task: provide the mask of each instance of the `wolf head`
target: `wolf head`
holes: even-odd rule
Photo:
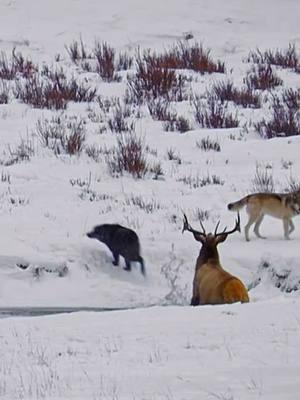
[[[299,214],[300,214],[300,192],[298,191],[292,193],[291,194],[288,199],[287,204],[289,205],[296,215]]]
[[[102,225],[99,225],[94,227],[93,230],[87,233],[87,236],[90,238],[96,239],[104,243],[105,243],[108,241],[109,237],[109,231],[107,223]]]

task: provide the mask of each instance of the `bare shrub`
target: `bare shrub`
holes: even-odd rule
[[[296,69],[299,65],[299,59],[297,54],[295,45],[290,43],[287,49],[279,50],[280,49],[273,50],[269,49],[264,51],[257,49],[255,51],[251,51],[248,56],[247,61],[259,64],[271,64],[279,66],[283,68],[287,68]]]
[[[71,60],[76,64],[81,60],[86,60],[84,59],[92,58],[92,54],[88,53],[84,44],[82,38],[80,38],[79,42],[75,40],[68,46],[66,45],[65,47],[67,52],[70,57]]]
[[[0,80],[0,104],[7,104],[9,100],[10,87],[9,86],[4,80]]]
[[[64,153],[71,155],[79,154],[83,150],[85,139],[85,122],[81,119],[76,119],[68,120],[62,116],[55,116],[51,120],[43,119],[38,119],[36,126],[36,134],[43,146],[50,149],[57,155]]]
[[[61,109],[66,109],[67,102],[63,95],[55,85],[48,81],[44,81],[36,75],[34,77],[29,79],[25,80],[25,82],[19,81],[16,82],[15,91],[15,96],[26,104],[30,104],[34,107],[38,108]]]
[[[223,104],[226,101],[233,101],[236,105],[241,105],[246,108],[260,108],[260,95],[253,90],[247,86],[243,87],[239,89],[235,87],[233,83],[229,81],[222,81],[214,84],[212,88],[212,92],[216,98],[220,100]]]
[[[97,98],[97,102],[101,110],[104,114],[108,114],[112,108],[118,107],[120,103],[119,100],[119,98],[115,97],[107,98],[107,97],[105,98],[101,96],[98,96]]]
[[[119,133],[124,132],[131,132],[135,130],[135,125],[134,121],[128,121],[127,117],[128,118],[130,114],[129,110],[126,106],[122,107],[120,103],[118,103],[114,106],[113,110],[113,114],[112,116],[108,121],[108,125],[111,131]]]
[[[117,135],[117,145],[114,152],[107,157],[107,162],[109,170],[112,175],[118,174],[122,174],[126,172],[130,173],[133,177],[137,178],[141,178],[145,175],[148,170],[148,165],[146,160],[145,151],[145,147],[142,138],[133,133],[129,133],[125,134]]]
[[[63,148],[67,154],[72,155],[80,154],[83,149],[85,140],[85,130],[83,125],[83,121],[82,120],[78,122],[72,122],[69,126],[69,133],[64,137],[64,141],[62,143]]]
[[[203,221],[201,222],[208,220],[210,217],[210,211],[204,209],[196,208],[196,210],[194,212],[195,219],[199,220],[197,221]]]
[[[234,115],[228,111],[227,103],[222,103],[217,100],[213,96],[209,96],[205,104],[200,98],[195,97],[193,103],[195,110],[195,118],[201,127],[210,129],[215,128],[234,128],[239,126],[239,121],[237,115],[238,114]]]
[[[168,160],[172,161],[176,161],[179,164],[183,163],[182,162],[180,154],[176,152],[177,151],[173,148],[169,148],[167,151],[167,156]]]
[[[12,54],[12,64],[16,74],[25,78],[30,78],[35,73],[38,71],[38,67],[34,65],[32,61],[28,59],[25,58],[20,52],[16,53],[14,48]]]
[[[272,99],[271,110],[272,115],[270,120],[268,122],[264,119],[254,125],[255,129],[259,132],[262,137],[267,138],[297,135],[300,135],[300,92],[289,89],[284,91],[280,98],[278,95],[274,95]]]
[[[8,166],[19,163],[25,161],[30,161],[31,157],[34,156],[35,152],[33,141],[29,138],[27,137],[26,139],[22,138],[21,139],[19,144],[13,147],[11,146],[8,147],[9,153],[9,159],[4,162],[0,162],[0,164],[7,166]]]
[[[296,179],[291,176],[288,181],[288,185],[285,191],[289,193],[292,192],[300,192],[300,181],[294,180]]]
[[[171,118],[165,121],[164,120],[163,127],[165,131],[177,131],[181,133],[184,133],[192,129],[189,120],[182,116],[179,116],[175,115],[169,117]]]
[[[157,162],[150,166],[149,167],[149,171],[154,174],[153,179],[156,180],[157,180],[164,175],[164,173],[160,162]]]
[[[268,168],[257,165],[256,168],[255,176],[252,180],[252,191],[255,192],[264,192],[271,193],[275,191],[275,187],[272,172]]]
[[[11,60],[8,60],[6,55],[3,51],[0,56],[0,79],[10,80],[14,80],[18,77],[22,77],[27,78],[31,77],[38,69],[29,59],[25,59],[21,52],[16,53],[14,48],[12,52]]]
[[[125,71],[131,69],[133,65],[133,57],[126,52],[121,52],[118,56],[118,58],[116,62],[116,68],[118,71],[125,70]]]
[[[138,207],[144,211],[148,214],[152,213],[162,208],[160,204],[155,198],[147,199],[140,195],[138,196],[131,194],[132,195],[126,197],[125,202],[128,205],[133,205]]]
[[[173,115],[169,109],[170,105],[170,103],[167,99],[160,97],[156,98],[152,98],[147,100],[147,105],[151,116],[154,120],[163,121],[169,120],[173,118]]]
[[[80,84],[73,78],[69,81],[57,74],[53,74],[50,79],[48,78],[43,78],[36,74],[36,75],[23,81],[17,81],[15,87],[15,96],[26,104],[30,104],[36,108],[61,109],[65,109],[69,101],[80,102],[90,102],[96,97],[96,89],[93,90],[90,88]]]
[[[206,138],[202,138],[201,141],[197,141],[196,144],[197,147],[204,151],[213,151],[220,152],[221,150],[221,148],[219,142],[210,138],[207,136]]]
[[[12,63],[9,62],[5,53],[3,52],[1,52],[0,59],[0,78],[3,79],[7,80],[11,80],[15,79],[16,75],[16,73]]]
[[[11,184],[11,176],[8,172],[2,171],[1,172],[1,181],[2,183],[6,183]]]
[[[102,159],[103,159],[107,156],[113,153],[113,151],[105,146],[103,146],[89,145],[85,147],[85,151],[87,155],[95,161],[98,162]]]
[[[224,73],[225,71],[225,67],[224,63],[219,60],[215,62],[210,55],[211,49],[205,49],[202,44],[196,43],[191,45],[185,41],[181,41],[176,44],[169,50],[165,51],[165,53],[161,55],[156,55],[152,56],[156,59],[157,66],[158,64],[161,68],[178,69],[189,69],[198,72],[202,74],[207,73],[211,73],[215,72]]]
[[[170,101],[182,101],[184,98],[184,94],[185,78],[181,75],[177,75],[175,71],[166,67],[162,67],[157,63],[156,58],[151,55],[149,51],[142,56],[138,54],[137,59],[137,73],[133,76],[128,76],[128,88],[131,95],[139,105],[148,99],[164,98]]]
[[[282,80],[273,70],[270,64],[259,64],[252,67],[248,73],[246,79],[245,77],[245,82],[249,90],[257,90],[255,89],[263,90],[267,90],[283,84]]]
[[[96,57],[97,63],[97,71],[103,80],[110,82],[111,81],[118,80],[115,69],[115,50],[110,45],[105,42],[99,43],[101,42],[96,42],[94,50],[94,53]]]
[[[209,185],[223,185],[224,181],[218,176],[214,174],[210,175],[210,174],[205,175],[207,176],[203,176],[195,175],[197,176],[187,175],[177,180],[181,182],[182,182],[190,187],[195,189],[201,187],[203,187]]]

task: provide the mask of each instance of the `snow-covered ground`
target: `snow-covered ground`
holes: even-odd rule
[[[204,223],[207,230],[213,230],[219,219],[222,227],[233,227],[235,215],[227,210],[227,204],[251,192],[257,168],[273,177],[276,191],[284,192],[291,177],[298,183],[300,172],[300,137],[262,139],[253,128],[253,122],[269,116],[268,101],[258,110],[237,108],[241,127],[229,129],[200,129],[194,118],[191,104],[187,101],[172,106],[190,121],[193,129],[185,133],[164,131],[162,123],[152,119],[145,107],[141,109],[141,118],[135,118],[135,130],[147,146],[147,162],[161,164],[163,175],[155,180],[150,172],[142,179],[134,179],[126,174],[117,178],[110,176],[104,154],[96,162],[83,151],[79,156],[57,155],[42,146],[36,133],[38,120],[63,114],[72,120],[76,117],[85,120],[86,145],[110,148],[116,144],[116,133],[111,132],[98,104],[70,103],[64,112],[34,109],[16,99],[11,89],[9,103],[0,105],[0,214],[1,221],[0,282],[0,307],[21,306],[54,306],[147,307],[143,309],[98,314],[90,313],[45,317],[0,319],[0,397],[9,399],[54,398],[154,400],[159,399],[297,399],[300,387],[298,374],[300,354],[299,324],[300,288],[300,219],[294,218],[295,228],[290,241],[284,241],[282,222],[266,216],[260,229],[268,238],[260,241],[251,233],[251,241],[246,243],[243,234],[232,235],[219,248],[221,261],[225,268],[242,279],[249,288],[250,304],[190,309],[193,274],[199,246],[190,233],[181,234],[183,210],[197,230],[199,213],[207,217]],[[237,0],[187,1],[171,0],[143,2],[137,0],[85,1],[66,0],[42,2],[35,0],[6,0],[0,2],[0,48],[9,58],[14,47],[41,67],[45,64],[58,68],[95,88],[103,98],[123,97],[126,87],[126,72],[121,82],[105,83],[97,74],[84,72],[70,60],[65,47],[81,37],[89,50],[93,48],[95,40],[106,41],[118,51],[127,51],[134,56],[138,47],[162,51],[190,34],[211,49],[212,56],[225,62],[227,77],[240,86],[250,64],[244,61],[251,49],[287,48],[290,42],[299,50],[300,36],[299,24],[300,4],[297,0]],[[147,274],[144,278],[137,266],[128,272],[111,264],[111,254],[105,246],[86,237],[86,232],[100,223],[119,223],[135,230],[140,238]],[[224,78],[222,74],[202,75],[191,73],[190,91],[203,96],[213,83]],[[277,67],[286,88],[300,89],[300,75]],[[22,142],[32,147],[29,161],[11,162]],[[196,144],[208,136],[219,143],[221,152],[203,151]],[[201,180],[216,175],[222,184],[200,186]],[[242,226],[246,221],[246,214],[241,212]],[[99,125],[107,127],[101,134]],[[176,156],[171,161],[168,152]]]

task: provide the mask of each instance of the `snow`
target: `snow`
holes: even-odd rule
[[[223,130],[198,129],[188,101],[173,107],[192,121],[193,129],[184,134],[163,131],[161,122],[154,122],[146,112],[136,121],[136,130],[152,151],[146,155],[151,162],[160,162],[165,175],[156,181],[150,175],[138,181],[127,175],[113,179],[109,173],[103,156],[96,162],[83,153],[79,156],[55,155],[48,149],[43,148],[35,132],[38,119],[61,114],[53,111],[33,109],[11,97],[9,104],[0,106],[0,216],[1,220],[0,283],[0,307],[138,307],[134,310],[105,313],[84,312],[54,316],[6,318],[0,320],[0,396],[4,399],[102,399],[127,400],[236,399],[293,400],[299,397],[300,381],[298,376],[300,355],[299,328],[300,287],[299,218],[294,218],[295,228],[290,241],[284,240],[282,222],[267,216],[260,227],[267,240],[258,240],[251,230],[249,243],[239,234],[231,235],[219,248],[222,265],[249,286],[250,303],[219,306],[189,307],[195,262],[200,247],[189,233],[181,234],[183,210],[194,228],[198,226],[197,212],[208,212],[205,228],[212,231],[220,219],[222,228],[234,226],[235,215],[227,210],[226,204],[238,199],[251,191],[256,168],[266,169],[273,177],[277,192],[284,191],[291,177],[297,181],[300,173],[299,136],[263,140],[250,124],[270,115],[267,103],[259,110],[238,109],[241,127]],[[292,42],[299,51],[299,26],[300,4],[297,0],[232,0],[162,1],[112,0],[108,2],[75,0],[40,2],[36,0],[3,0],[0,5],[0,50],[9,55],[14,47],[40,65],[55,65],[54,57],[59,53],[62,59],[56,64],[68,71],[68,75],[84,79],[104,97],[123,96],[126,86],[124,82],[105,83],[95,74],[83,74],[69,59],[65,47],[82,37],[88,48],[92,48],[96,39],[106,41],[119,51],[126,50],[134,54],[138,47],[162,50],[191,33],[197,41],[212,49],[212,56],[227,63],[227,76],[240,86],[249,65],[243,61],[251,49],[285,48]],[[119,223],[134,229],[140,238],[147,276],[142,276],[137,264],[130,273],[123,270],[123,258],[119,268],[113,267],[111,254],[105,246],[85,236],[93,226],[102,223]],[[92,108],[100,116],[98,104],[69,104],[65,116],[85,119],[87,144],[110,147],[116,144],[115,134],[109,131],[99,134],[99,124],[87,117]],[[223,78],[222,74],[198,76],[191,72],[193,89],[203,95],[212,83]],[[6,165],[22,140],[32,145],[34,153],[29,160]],[[198,180],[209,175],[219,176],[224,184],[195,187],[182,182],[188,178]],[[285,87],[300,88],[299,75],[277,68]],[[221,152],[204,152],[195,144],[207,136],[218,141]],[[154,208],[153,213],[132,204],[132,197],[139,197]],[[172,148],[180,161],[168,160],[167,153]],[[247,217],[243,211],[241,217],[243,227]],[[91,192],[95,195],[93,202],[88,199]]]

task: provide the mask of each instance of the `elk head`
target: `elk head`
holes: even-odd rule
[[[214,234],[210,233],[207,234],[203,225],[202,221],[200,219],[200,223],[202,231],[198,231],[192,228],[188,221],[186,214],[184,214],[184,218],[182,232],[187,231],[192,232],[194,236],[195,240],[200,241],[204,245],[216,246],[220,243],[224,242],[227,238],[227,236],[237,231],[241,232],[240,225],[240,217],[239,212],[234,227],[234,228],[228,231],[226,227],[222,232],[218,232],[220,222],[219,220],[215,228]]]

